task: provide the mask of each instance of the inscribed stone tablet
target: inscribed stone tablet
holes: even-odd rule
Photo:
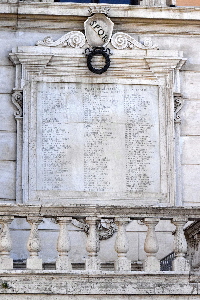
[[[67,196],[69,192],[94,193],[103,195],[104,193],[129,196],[133,193],[160,193],[160,161],[159,138],[158,97],[158,86],[136,85],[101,84],[65,83],[38,83],[37,102],[37,190],[44,191],[65,191]]]

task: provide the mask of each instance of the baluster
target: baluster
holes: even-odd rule
[[[40,242],[38,229],[38,225],[41,223],[42,219],[43,218],[35,217],[29,217],[28,216],[27,221],[31,226],[31,229],[29,238],[27,244],[27,248],[30,254],[30,258],[27,259],[27,269],[42,269],[42,258],[41,260],[38,256],[38,252],[40,251]]]
[[[129,249],[128,241],[126,231],[126,226],[130,221],[130,219],[128,218],[115,218],[115,222],[118,227],[117,235],[115,243],[115,251],[116,251],[118,256],[116,261],[115,262],[114,266],[116,271],[131,271],[131,261],[127,259],[127,257],[126,256]]]
[[[87,217],[86,219],[86,223],[89,224],[89,231],[87,239],[86,248],[86,249],[88,252],[88,256],[89,256],[86,260],[86,270],[99,270],[100,268],[100,263],[97,256],[100,249],[99,236],[98,232],[97,231],[97,223],[98,221],[96,217]]]
[[[145,218],[144,221],[145,224],[148,228],[144,245],[144,250],[146,253],[146,258],[144,266],[144,270],[147,272],[153,272],[160,271],[160,263],[156,256],[157,251],[158,253],[159,247],[155,231],[155,226],[158,224],[159,220],[160,219],[150,218]]]
[[[59,217],[57,218],[57,222],[60,226],[60,230],[57,245],[57,250],[59,254],[58,258],[56,262],[56,269],[61,270],[71,271],[72,268],[71,263],[68,256],[68,252],[70,251],[71,247],[68,229],[68,226],[71,222],[72,218],[70,217]]]
[[[9,257],[10,252],[12,249],[12,243],[11,239],[9,226],[14,218],[15,217],[7,216],[0,218],[0,224],[2,224],[1,230],[0,233],[0,269],[2,270],[9,269],[13,269],[13,259]]]
[[[172,223],[176,226],[176,230],[174,238],[174,245],[175,259],[173,260],[172,267],[173,271],[180,272],[184,271],[188,271],[190,270],[190,266],[188,261],[185,259],[185,255],[187,251],[187,244],[183,228],[187,221],[186,219],[179,219],[177,218],[172,220]]]

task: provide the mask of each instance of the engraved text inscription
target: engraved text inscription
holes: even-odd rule
[[[133,85],[100,84],[62,83],[39,83],[37,98],[38,105],[37,120],[37,189],[43,191],[48,190],[86,192],[126,194],[137,193],[160,193],[160,164],[159,141],[158,96],[157,86]]]

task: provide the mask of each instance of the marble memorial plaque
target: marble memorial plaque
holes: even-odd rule
[[[158,102],[158,87],[147,85],[94,84],[76,83],[45,83],[39,82],[37,90],[37,127],[36,140],[37,144],[36,163],[36,190],[44,193],[50,191],[55,194],[60,191],[63,197],[87,197],[91,196],[96,197],[129,198],[135,194],[160,194],[160,148]]]

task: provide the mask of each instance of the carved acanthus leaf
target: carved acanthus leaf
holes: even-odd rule
[[[19,91],[14,91],[12,95],[12,100],[13,104],[17,107],[18,110],[14,112],[15,119],[16,118],[21,118],[23,114],[23,96],[22,91],[17,90]]]
[[[175,123],[179,123],[181,122],[180,111],[183,105],[183,99],[181,94],[175,94],[174,97],[174,121]]]
[[[66,47],[79,48],[83,47],[86,41],[85,42],[85,37],[83,33],[79,31],[72,31],[62,36],[62,37],[55,41],[50,37],[46,37],[43,41],[39,41],[35,44],[38,46],[56,47],[60,46],[61,47]]]
[[[113,35],[111,39],[111,44],[112,44],[114,48],[121,50],[126,48],[135,49],[146,49],[144,50],[151,49],[157,49],[157,46],[153,45],[151,39],[146,39],[143,44],[139,42],[131,36],[128,34],[122,32],[118,32]]]

